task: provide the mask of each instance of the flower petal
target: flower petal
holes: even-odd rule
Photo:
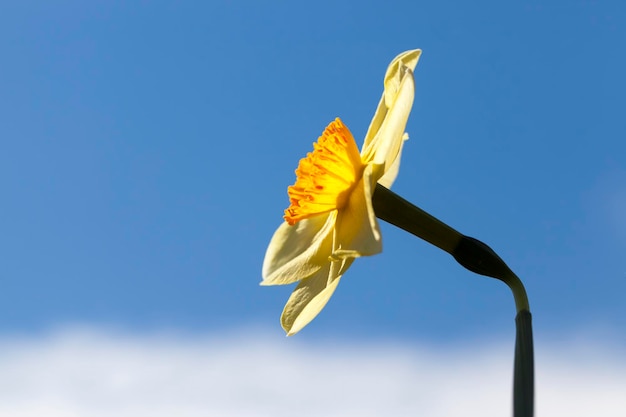
[[[333,245],[332,259],[352,258],[373,255],[382,252],[382,242],[380,230],[372,204],[372,195],[374,191],[376,182],[383,167],[370,164],[364,169],[363,176],[350,195],[349,201],[343,209],[338,212]]]
[[[325,306],[335,290],[340,280],[341,276],[354,260],[352,259],[345,259],[347,260],[336,262],[329,262],[320,270],[312,276],[303,280],[296,288],[291,295],[284,308],[281,318],[281,324],[288,336],[294,335],[298,332],[314,319]]]
[[[397,155],[396,156],[390,167],[386,169],[385,174],[377,182],[387,188],[391,188],[398,174],[401,160],[401,156],[404,143],[408,138],[408,134],[405,133]]]
[[[263,264],[262,272],[263,280],[260,285],[279,285],[292,283],[315,274],[327,263],[332,250],[333,231],[336,222],[337,210],[302,220],[292,226],[284,223],[276,230],[267,249]]]
[[[402,143],[406,126],[413,102],[414,96],[414,84],[413,75],[410,69],[406,68],[406,76],[404,76],[397,95],[394,102],[389,108],[379,129],[372,141],[364,148],[361,154],[364,162],[367,163],[372,162],[385,164],[387,170],[396,158]]]
[[[404,136],[404,132],[414,97],[414,83],[412,71],[417,63],[421,50],[413,50],[401,54],[393,60],[388,69],[385,78],[385,90],[367,133],[361,154],[362,158],[365,163],[373,162],[385,164],[385,171],[389,170],[398,155]]]
[[[400,90],[400,86],[406,71],[403,67],[405,67],[411,70],[413,72],[421,55],[421,50],[417,49],[415,50],[405,51],[393,59],[386,72],[384,80],[384,96],[387,107],[391,107],[392,106],[396,96]]]

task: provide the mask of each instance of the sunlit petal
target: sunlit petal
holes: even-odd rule
[[[337,213],[335,211],[303,220],[292,226],[284,223],[276,230],[267,249],[262,268],[263,280],[260,285],[275,285],[288,284],[310,276],[328,263],[328,258],[332,251],[332,244],[333,234]]]
[[[370,256],[382,252],[382,240],[379,225],[371,201],[377,178],[375,171],[379,170],[381,166],[368,165],[365,170],[362,178],[352,192],[348,203],[344,209],[338,213],[333,248],[333,259],[351,257]]]
[[[403,52],[393,59],[386,72],[384,80],[384,94],[385,102],[388,108],[391,108],[395,99],[401,88],[401,84],[406,74],[406,69],[410,69],[410,72],[414,71],[422,51],[418,49]]]
[[[284,308],[281,318],[281,324],[288,336],[294,335],[298,332],[317,316],[327,303],[334,292],[342,276],[338,273],[343,273],[349,266],[354,259],[346,259],[348,260],[337,262],[329,262],[320,270],[314,275],[301,281],[291,295]]]
[[[372,160],[370,156],[373,152],[374,148],[374,140],[388,112],[388,108],[385,103],[385,92],[383,91],[381,98],[368,128],[361,151],[362,160]]]
[[[401,156],[404,143],[408,138],[408,134],[405,133],[404,137],[397,155],[396,155],[395,159],[387,169],[386,167],[386,171],[382,177],[377,182],[387,188],[391,188],[398,174],[401,160]]]
[[[406,67],[403,67],[406,72],[400,84],[399,90],[392,105],[389,109],[377,133],[370,143],[368,147],[363,150],[361,154],[365,163],[373,162],[381,164],[385,164],[386,170],[391,165],[398,155],[404,136],[405,129],[414,99],[414,81],[412,71]]]
[[[384,82],[385,89],[369,127],[364,142],[361,153],[364,162],[368,162],[374,159],[374,153],[383,140],[390,140],[389,136],[380,137],[379,133],[383,123],[388,116],[388,112],[394,105],[397,101],[397,97],[403,89],[410,88],[402,83],[409,74],[412,78],[412,73],[418,61],[422,51],[418,49],[404,52],[397,56],[390,64],[385,75]],[[409,111],[412,103],[412,97],[409,106]]]

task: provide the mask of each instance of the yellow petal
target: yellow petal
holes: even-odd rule
[[[387,107],[391,107],[400,89],[400,85],[405,75],[406,69],[414,70],[421,54],[421,50],[417,49],[415,50],[405,51],[393,59],[386,72],[384,80],[384,96]]]
[[[391,188],[399,172],[402,151],[405,141],[408,140],[408,134],[405,133],[397,155],[392,163],[390,167],[385,170],[385,174],[377,182],[387,188]]]
[[[407,51],[400,54],[392,60],[386,72],[384,79],[384,90],[380,101],[365,138],[363,150],[369,147],[370,143],[378,132],[387,112],[387,110],[393,102],[393,98],[397,95],[402,77],[406,71],[402,69],[402,65],[412,70],[413,72],[421,54],[421,50],[417,49],[415,50]]]
[[[384,163],[386,168],[390,167],[397,156],[402,143],[406,126],[413,102],[414,96],[414,83],[412,71],[408,70],[407,71],[401,82],[398,93],[395,97],[395,100],[386,113],[380,128],[370,143],[364,147],[361,155],[365,163],[373,162],[378,163]]]
[[[314,275],[302,281],[296,288],[291,295],[284,308],[281,318],[281,324],[288,336],[294,335],[298,332],[314,319],[325,306],[339,283],[342,274],[352,263],[353,259],[346,259],[348,260],[337,262],[329,262],[324,268],[320,270]]]
[[[388,69],[385,78],[385,89],[373,119],[367,132],[361,155],[364,163],[374,162],[385,164],[385,171],[390,169],[399,153],[404,137],[404,133],[414,98],[414,83],[412,71],[417,63],[421,50],[413,50],[401,54],[393,60]]]
[[[270,242],[264,259],[262,271],[263,279],[260,285],[280,285],[292,283],[315,274],[321,268],[328,263],[328,259],[332,251],[333,232],[336,221],[336,210],[332,212],[315,216],[301,221],[292,226],[284,222],[275,232]]]
[[[377,178],[376,172],[383,167],[370,164],[365,169],[361,180],[354,189],[346,206],[338,212],[333,247],[333,259],[351,258],[373,255],[382,252],[382,242],[380,228],[371,202]]]

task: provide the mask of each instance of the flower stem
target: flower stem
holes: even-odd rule
[[[462,234],[378,183],[372,199],[373,206],[377,217],[402,229],[428,242],[452,255],[459,264],[473,272],[498,279],[507,284],[513,293],[517,312],[516,321],[516,338],[514,372],[514,417],[532,417],[534,405],[534,360],[531,316],[526,291],[521,281],[506,264],[489,246],[478,240]]]
[[[514,369],[514,401],[513,408],[515,417],[532,417],[534,412],[534,359],[531,314],[529,310],[520,310],[516,317],[516,339]]]

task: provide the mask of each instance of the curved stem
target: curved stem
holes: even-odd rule
[[[418,237],[451,254],[458,245],[461,240],[463,235],[457,231],[383,186],[377,183],[372,200],[373,207],[377,217],[402,229]]]
[[[511,290],[513,294],[516,306],[516,309],[518,313],[525,310],[530,311],[528,299],[527,294],[522,282],[512,271],[505,281]]]
[[[486,244],[474,238],[464,235],[381,185],[377,184],[372,202],[377,217],[398,227],[428,242],[452,255],[458,263],[472,272],[498,279],[506,283],[513,293],[517,312],[524,310],[530,310],[526,291],[521,281],[498,255]]]
[[[534,355],[531,316],[526,291],[521,281],[506,264],[489,246],[478,240],[462,234],[379,184],[377,184],[372,203],[377,217],[398,227],[428,242],[452,255],[459,264],[473,272],[498,279],[506,283],[513,293],[517,312],[516,321],[516,337],[514,371],[514,417],[532,417],[534,412]]]

